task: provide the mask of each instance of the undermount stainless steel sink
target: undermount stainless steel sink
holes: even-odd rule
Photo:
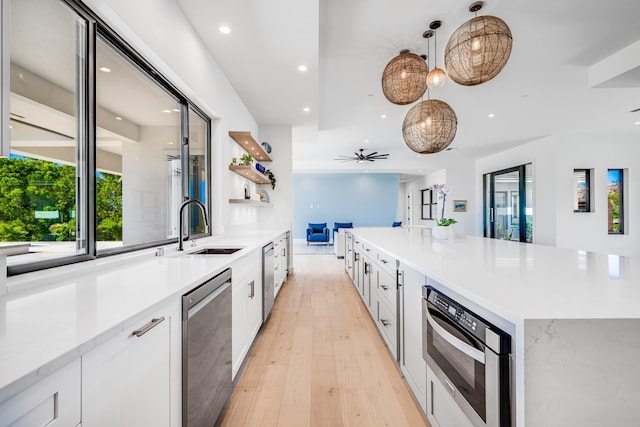
[[[241,248],[216,248],[208,247],[210,248],[206,248],[193,252],[189,253],[193,255],[195,254],[214,255],[227,255],[232,254],[244,248],[239,247]]]

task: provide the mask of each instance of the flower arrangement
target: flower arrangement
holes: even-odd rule
[[[449,226],[458,222],[454,219],[450,218],[445,218],[444,216],[446,197],[450,190],[445,184],[433,184],[431,189],[437,193],[438,200],[442,202],[442,206],[440,219],[436,219],[436,224],[439,226]]]

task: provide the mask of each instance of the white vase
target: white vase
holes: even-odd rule
[[[453,228],[450,226],[441,226],[435,225],[432,229],[432,236],[434,239],[443,240],[453,239],[455,236],[453,232]]]

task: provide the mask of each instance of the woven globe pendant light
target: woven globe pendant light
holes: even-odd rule
[[[382,87],[385,97],[391,102],[398,105],[404,105],[412,103],[419,99],[423,95],[427,88],[426,78],[428,69],[424,59],[417,55],[409,52],[408,50],[403,50],[387,64],[383,72],[382,79]]]
[[[508,61],[512,48],[512,34],[506,23],[499,18],[492,16],[478,16],[464,23],[452,34],[445,48],[445,67],[450,78],[458,84],[469,86],[477,85],[490,80],[500,73]],[[472,12],[476,12],[481,9],[483,2],[475,2],[468,8]]]
[[[410,109],[405,117],[402,128],[403,137],[408,147],[415,152],[423,154],[433,154],[441,151],[449,146],[455,137],[457,126],[457,118],[455,113],[447,103],[439,100],[426,100],[417,104]]]

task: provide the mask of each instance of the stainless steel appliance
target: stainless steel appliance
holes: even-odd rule
[[[274,289],[274,244],[272,242],[263,247],[262,279],[263,285],[263,321],[266,321],[269,315],[273,305],[275,296]]]
[[[510,370],[511,336],[434,288],[426,285],[423,289],[423,357],[442,384],[447,386],[454,400],[474,426],[511,427]]]
[[[232,305],[231,270],[227,269],[182,297],[182,427],[210,427],[214,425],[228,402],[233,391],[232,376]]]

